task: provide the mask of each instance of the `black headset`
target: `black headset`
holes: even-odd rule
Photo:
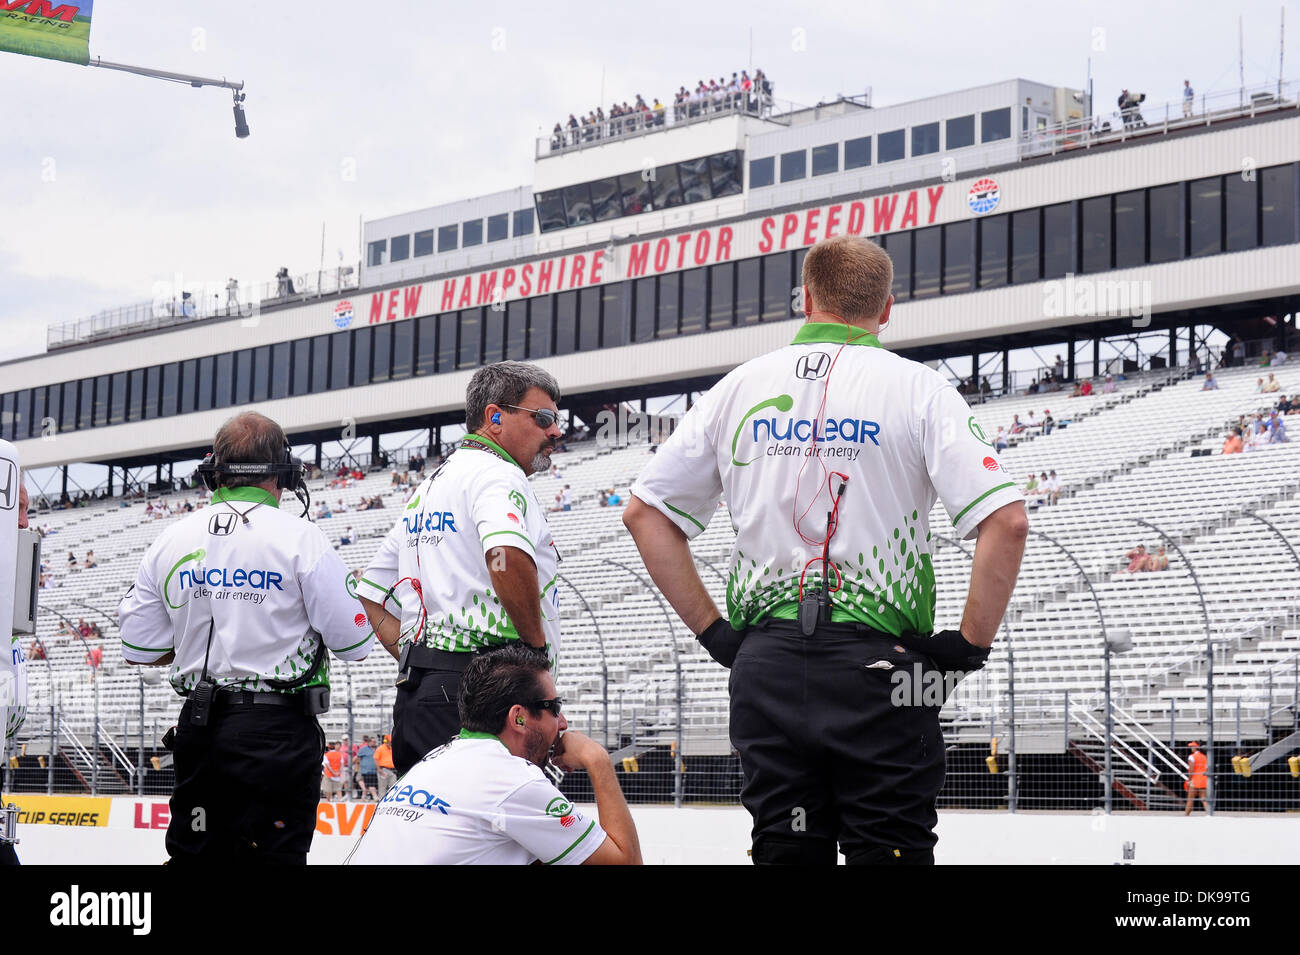
[[[303,461],[292,454],[291,447],[286,440],[280,461],[272,463],[226,462],[216,458],[212,451],[207,454],[196,470],[206,488],[214,492],[220,488],[225,480],[233,476],[252,477],[264,477],[274,473],[278,489],[292,491],[303,505],[303,517],[308,513],[310,496],[306,483],[306,466]]]

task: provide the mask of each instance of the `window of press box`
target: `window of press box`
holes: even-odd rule
[[[974,247],[974,221],[954,223],[943,227],[944,250],[942,291],[945,295],[968,291],[973,287],[972,278],[972,263]]]
[[[390,253],[389,258],[390,262],[402,261],[409,258],[409,253],[410,235],[393,236],[389,242],[389,249]]]
[[[749,164],[749,187],[753,189],[772,185],[774,181],[775,157],[765,157],[759,159],[751,160]]]
[[[884,236],[884,246],[894,264],[894,281],[892,293],[897,301],[911,299],[912,247],[912,232],[890,233]]]
[[[416,257],[431,255],[434,250],[434,234],[433,230],[425,230],[420,232],[415,233],[413,237],[413,255]]]
[[[743,189],[741,174],[743,153],[739,150],[712,155],[709,159],[713,197],[718,198],[741,193]]]
[[[683,202],[688,204],[707,200],[711,198],[710,176],[707,157],[678,163],[678,170],[682,188]]]
[[[179,413],[184,414],[194,412],[197,393],[197,375],[198,359],[189,359],[181,363],[181,386],[179,406]]]
[[[437,373],[437,334],[439,315],[430,315],[419,318],[415,323],[402,323],[404,324],[417,324],[417,352],[414,372],[415,376],[427,376]]]
[[[1011,111],[1009,106],[1004,108],[981,112],[981,142],[986,143],[1011,138]]]
[[[602,347],[617,347],[628,343],[630,332],[632,297],[632,281],[606,283],[599,287],[601,294],[602,330],[601,335]]]
[[[939,152],[939,122],[933,122],[912,127],[912,157],[931,154]]]
[[[482,244],[483,240],[483,219],[475,219],[469,221],[463,222],[461,228],[461,243],[462,247],[476,246]]]
[[[487,223],[487,240],[489,243],[504,240],[508,238],[508,231],[509,217],[507,213],[501,213],[488,217]]]
[[[1223,190],[1221,177],[1216,176],[1188,182],[1188,224],[1190,256],[1195,257],[1222,252],[1222,200]]]
[[[458,244],[458,225],[453,224],[440,227],[437,229],[438,239],[437,251],[440,253],[457,250]]]
[[[1298,238],[1296,217],[1297,195],[1297,174],[1300,164],[1291,163],[1284,165],[1266,168],[1260,171],[1261,244],[1268,247],[1296,242]]]
[[[635,280],[635,302],[632,333],[634,342],[645,342],[654,339],[656,314],[656,278],[652,276]]]
[[[940,292],[941,235],[940,226],[914,230],[913,269],[913,297],[918,299],[934,296]]]
[[[80,386],[77,390],[77,383],[73,383],[74,393],[79,393],[79,401],[77,409],[76,426],[80,429],[91,427],[93,418],[94,383],[94,379],[84,379],[80,382]]]
[[[591,224],[594,220],[589,184],[581,183],[565,187],[562,191],[566,214],[566,222],[569,227]]]
[[[1067,202],[1043,207],[1043,278],[1055,279],[1076,271],[1076,261],[1075,202]]]
[[[572,354],[576,349],[577,291],[566,291],[555,296],[554,350],[552,354],[559,355]]]
[[[1224,176],[1224,196],[1225,218],[1224,229],[1225,251],[1239,251],[1259,246],[1258,211],[1259,201],[1258,178],[1244,179],[1239,175]]]
[[[762,303],[761,320],[765,322],[783,320],[790,317],[793,295],[793,285],[790,275],[792,256],[791,252],[780,252],[767,255],[762,260]]]
[[[707,304],[707,274],[705,269],[699,268],[678,273],[681,279],[681,295],[680,334],[684,335],[696,333],[703,330]]]
[[[992,288],[1007,285],[1008,274],[1009,218],[1004,214],[978,220],[979,234],[979,265],[980,269],[979,282],[981,288]]]
[[[262,346],[254,350],[253,363],[253,385],[252,402],[262,402],[268,399],[269,393],[270,367],[270,346]]]
[[[108,423],[112,425],[122,423],[125,419],[125,414],[127,395],[127,372],[120,372],[111,375],[111,396]],[[208,358],[204,360],[209,363],[210,369],[213,358]],[[206,407],[199,410],[207,410]]]
[[[618,200],[624,215],[634,215],[649,211],[653,208],[652,182],[647,178],[643,178],[640,173],[625,173],[616,178],[619,195]]]
[[[760,292],[761,288],[761,260],[757,258],[741,259],[737,264],[736,301],[736,324],[743,325],[757,322],[760,318],[761,306]]]
[[[505,356],[507,360],[525,360],[527,356],[527,314],[528,302],[524,298],[506,303],[506,333]]]
[[[1149,254],[1148,261],[1153,264],[1179,260],[1184,257],[1183,196],[1184,184],[1176,183],[1163,186],[1153,187],[1148,190]]]
[[[780,158],[780,181],[784,183],[805,178],[807,174],[807,152],[803,149],[782,154]]]
[[[312,389],[312,376],[311,355],[314,339],[299,339],[293,342],[291,363],[292,367],[292,382],[291,395],[298,396],[309,393]],[[202,380],[203,370],[201,366],[200,375]]]
[[[370,242],[368,245],[367,260],[367,267],[376,267],[384,264],[385,254],[387,250],[387,239]]]
[[[513,217],[513,236],[518,237],[532,234],[534,230],[534,210],[531,208],[516,210]],[[490,241],[496,241],[491,238]]]
[[[601,295],[602,291],[600,287],[583,288],[578,294],[579,298],[578,350],[583,351],[595,350],[600,347]]]
[[[100,375],[95,380],[95,393],[92,426],[98,427],[106,425],[108,421],[109,389],[110,375]]]
[[[400,321],[391,325],[393,338],[392,353],[391,380],[400,380],[410,377],[412,373],[412,366],[415,355],[414,340],[417,322],[413,321]]]
[[[619,194],[619,188],[617,180],[612,178],[591,182],[590,187],[594,219],[598,222],[622,216]]]
[[[388,380],[391,374],[392,348],[392,333],[393,325],[387,324],[373,328],[373,333],[371,361],[371,368],[366,380],[372,383],[380,382]],[[402,325],[409,326],[411,322],[401,322]]]
[[[1087,273],[1106,271],[1111,268],[1111,254],[1112,250],[1111,235],[1111,196],[1100,196],[1083,200],[1080,204],[1081,226],[1081,255],[1080,272]]]
[[[563,196],[559,189],[536,195],[537,214],[541,232],[544,233],[565,228],[566,220]]]
[[[489,307],[483,311],[484,337],[484,352],[482,360],[482,364],[490,364],[502,360],[504,350],[505,328],[505,311]]]
[[[867,136],[849,140],[844,143],[844,166],[845,170],[870,166],[872,161],[871,150],[872,137]]]
[[[437,348],[438,352],[437,369],[440,372],[450,371],[456,367],[459,323],[457,312],[448,312],[438,316],[438,325]]]
[[[657,210],[678,206],[682,204],[682,197],[681,188],[676,165],[666,165],[657,167],[653,171],[652,179],[653,201],[653,207]]]
[[[812,148],[812,176],[817,176],[835,173],[839,171],[839,143],[832,143]]]
[[[330,350],[331,335],[314,336],[311,342],[312,359],[311,364],[311,384],[310,391],[315,394],[329,390]],[[218,387],[220,390],[221,368],[219,360],[218,369]]]
[[[975,141],[975,119],[974,114],[945,120],[945,149],[949,150],[971,146]]]
[[[481,362],[483,327],[483,308],[466,309],[460,313],[459,330],[460,339],[457,362],[457,368],[469,368],[478,366]]]
[[[554,326],[554,296],[544,295],[528,300],[528,358],[533,359],[548,357],[552,354]]]
[[[1120,269],[1139,266],[1145,263],[1147,234],[1146,219],[1146,194],[1144,190],[1135,190],[1114,195],[1114,232],[1113,236],[1114,256],[1114,267]]]
[[[905,157],[905,130],[901,129],[879,134],[878,139],[878,151],[877,162],[882,163],[901,160]]]

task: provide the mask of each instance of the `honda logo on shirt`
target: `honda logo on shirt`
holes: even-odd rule
[[[209,523],[209,534],[216,536],[226,536],[232,534],[235,528],[237,515],[235,514],[219,513],[212,516]]]
[[[800,357],[796,366],[796,376],[803,379],[814,380],[824,377],[828,373],[831,363],[830,356],[824,352],[816,352]]]
[[[0,459],[0,510],[12,510],[17,506],[18,498],[18,479],[17,468],[13,461],[6,459]]]

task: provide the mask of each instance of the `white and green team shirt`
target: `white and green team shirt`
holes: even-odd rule
[[[840,324],[806,323],[789,346],[739,366],[698,401],[633,485],[632,494],[667,515],[691,540],[706,529],[724,492],[737,533],[726,592],[730,622],[738,629],[767,617],[796,619],[800,573],[809,559],[820,556],[838,471],[849,476],[829,554],[843,585],[831,596],[833,621],[859,621],[889,634],[933,631],[935,596],[928,517],[936,498],[942,500],[958,538],[974,537],[980,522],[996,509],[1023,498],[961,396],[937,371],[886,351],[874,336]],[[821,562],[810,566],[803,587],[821,586]],[[807,544],[794,529],[797,517],[803,534],[817,543]]]
[[[443,865],[457,864],[526,865],[539,861],[544,864],[579,865],[594,853],[607,837],[601,826],[570,803],[533,762],[513,755],[497,737],[461,730],[461,736],[430,752],[393,786],[377,806],[371,821],[348,860],[351,865],[386,864]]]
[[[521,467],[491,440],[477,436],[473,439],[491,450],[482,450],[466,444],[419,486],[357,584],[357,593],[401,615],[403,645],[415,639],[424,606],[426,646],[455,653],[518,640],[519,635],[493,589],[485,555],[498,546],[514,547],[529,555],[536,565],[542,624],[553,667],[556,662],[560,638],[557,583],[558,558],[545,516]],[[418,593],[411,580],[420,581]]]
[[[219,684],[261,692],[274,690],[265,680],[292,680],[309,668],[320,641],[342,661],[362,660],[372,647],[373,634],[362,607],[351,592],[349,572],[320,529],[308,521],[280,511],[272,494],[260,488],[218,489],[210,507],[194,512],[164,530],[147,550],[135,582],[119,605],[123,656],[128,662],[148,664],[170,651],[176,652],[169,679],[178,693],[187,694],[200,679],[211,624],[212,638],[207,671]],[[328,684],[328,658],[309,685]]]

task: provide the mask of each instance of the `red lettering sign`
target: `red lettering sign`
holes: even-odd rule
[[[386,320],[390,321],[395,320],[398,301],[399,292],[398,288],[390,290],[386,315]]]
[[[407,286],[403,291],[403,318],[411,318],[416,316],[418,312],[419,301],[422,293],[422,285]]]
[[[927,197],[929,201],[930,208],[928,222],[930,224],[934,223],[938,201],[942,194],[944,187],[941,185],[937,187],[927,187]]]
[[[381,319],[385,295],[382,292],[371,296],[368,324],[378,323]]]
[[[812,209],[805,212],[806,219],[803,240],[803,245],[812,245],[816,240],[816,228],[818,220],[820,216],[820,209]]]
[[[767,217],[762,220],[760,228],[761,238],[759,244],[759,252],[765,254],[771,251],[773,247],[773,241],[772,231],[775,225],[775,220],[771,217]]]
[[[785,250],[787,246],[787,241],[790,236],[794,235],[798,227],[798,216],[792,213],[789,213],[784,216],[782,225],[780,249]]]
[[[717,261],[723,261],[730,260],[731,256],[731,243],[733,236],[733,229],[729,226],[724,226],[719,229],[717,252]]]
[[[876,197],[873,201],[873,232],[877,234],[889,231],[892,227],[892,221],[898,198],[898,194],[888,196]]]
[[[629,251],[628,277],[632,278],[644,276],[649,262],[649,242],[643,242],[630,246]]]
[[[496,270],[489,272],[481,273],[479,277],[476,304],[480,305],[489,304],[493,299],[497,275]]]
[[[522,281],[520,291],[520,296],[528,296],[532,290],[532,276],[534,267],[532,263],[527,263],[521,268]]]
[[[853,202],[850,206],[847,227],[848,234],[856,235],[860,235],[865,221],[865,204],[862,202]]]
[[[443,283],[443,289],[440,307],[440,311],[449,311],[454,307],[455,293],[455,280],[445,280]]]

